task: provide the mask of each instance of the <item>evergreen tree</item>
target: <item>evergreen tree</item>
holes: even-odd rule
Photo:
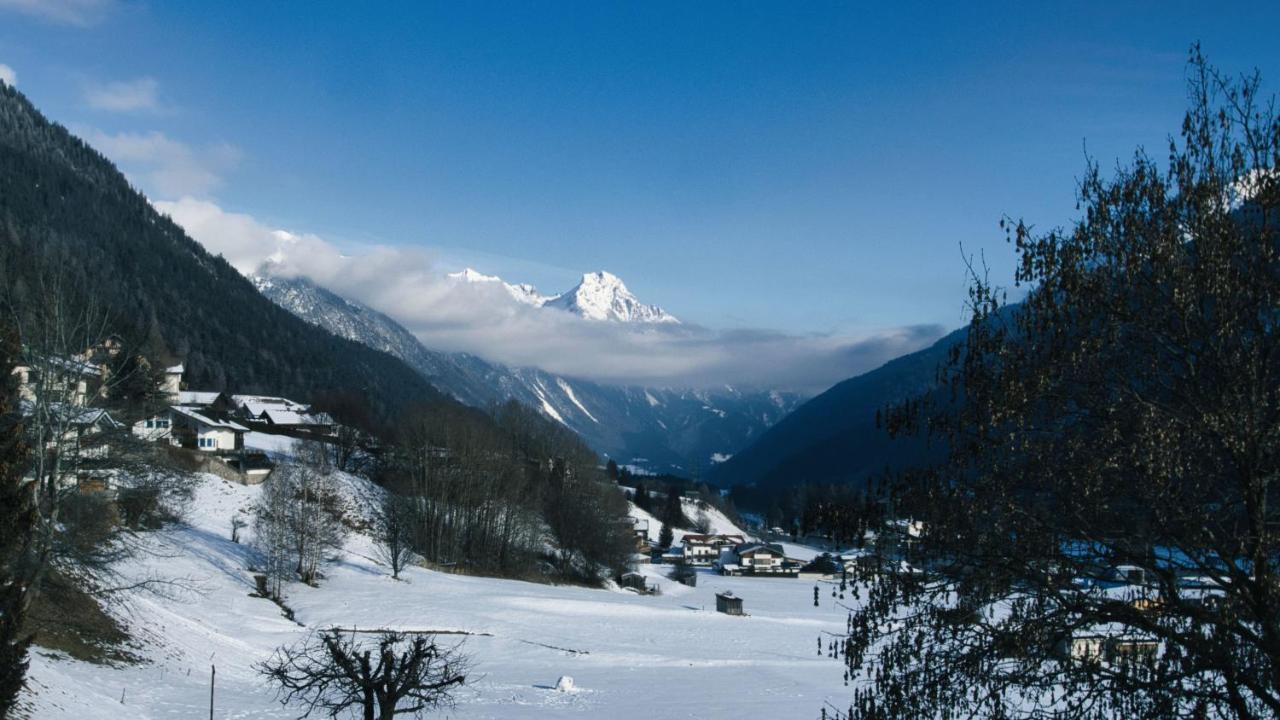
[[[672,526],[668,523],[664,522],[661,528],[658,543],[661,548],[665,549],[670,548],[674,540]]]
[[[17,361],[18,347],[13,335],[7,332],[0,345],[0,425],[0,718],[9,717],[23,685],[27,666],[26,653],[32,638],[22,630],[30,584],[29,580],[30,550],[36,519],[32,484],[26,480],[28,451],[18,406],[18,397],[12,373]]]
[[[647,512],[651,511],[651,503],[647,488],[642,482],[638,482],[635,488],[634,497],[634,503],[636,507]]]

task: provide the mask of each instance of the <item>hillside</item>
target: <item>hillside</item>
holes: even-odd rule
[[[778,718],[845,699],[841,664],[813,651],[814,636],[844,631],[847,611],[826,601],[814,608],[812,582],[720,576],[701,570],[694,589],[667,580],[663,566],[641,566],[647,582],[662,588],[662,596],[443,573],[412,566],[396,582],[379,562],[368,537],[354,533],[326,566],[318,588],[292,582],[286,589],[286,601],[297,613],[292,622],[270,601],[252,596],[255,584],[249,565],[260,560],[251,546],[227,540],[228,519],[255,504],[264,486],[245,487],[202,475],[186,521],[140,537],[150,551],[120,569],[125,578],[174,577],[191,579],[189,590],[164,593],[130,590],[113,596],[106,610],[130,632],[136,663],[96,664],[46,650],[33,653],[29,689],[23,700],[32,718],[73,717],[83,720],[192,718],[208,715],[210,666],[216,666],[215,717],[296,719],[299,707],[283,707],[253,667],[282,645],[297,643],[312,631],[329,627],[442,631],[442,643],[464,642],[475,666],[456,706],[440,717],[484,719],[609,717],[620,720],[684,717]],[[715,593],[727,590],[745,598],[748,617],[732,617],[715,612]],[[345,486],[353,513],[375,489],[350,477]],[[573,677],[577,691],[559,693],[553,688],[561,675]],[[743,675],[768,677],[769,682],[741,682]]]
[[[937,367],[946,360],[948,349],[965,338],[965,328],[952,332],[928,348],[890,361],[877,369],[842,382],[810,400],[762,435],[756,442],[710,472],[711,479],[725,485],[755,484],[773,488],[809,483],[838,483],[863,482],[889,468],[897,468],[926,457],[929,450],[920,439],[892,439],[876,426],[876,412],[894,402],[928,391],[935,383]]]
[[[398,359],[307,324],[262,297],[249,282],[220,257],[210,255],[171,220],[157,212],[108,160],[60,125],[50,122],[14,87],[0,83],[0,221],[0,270],[4,277],[7,298],[27,323],[53,304],[51,296],[100,309],[109,318],[102,328],[151,353],[183,360],[190,386],[201,389],[280,394],[308,400],[328,390],[359,390],[383,418],[413,403],[444,400],[423,378]]]
[[[800,404],[801,398],[789,393],[722,388],[702,390],[613,386],[553,374],[534,368],[512,368],[465,353],[445,353],[426,348],[407,330],[386,315],[335,294],[303,278],[257,276],[253,281],[265,296],[309,323],[399,357],[426,377],[437,389],[475,408],[515,399],[578,433],[592,448],[621,462],[657,472],[684,474],[703,472],[719,460],[739,450]],[[500,282],[496,277],[470,282]]]

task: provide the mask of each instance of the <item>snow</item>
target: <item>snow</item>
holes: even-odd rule
[[[274,458],[291,457],[294,453],[296,440],[289,437],[258,432],[247,432],[244,436],[245,449],[262,451]]]
[[[31,655],[31,717],[100,720],[128,717],[139,720],[202,717],[208,713],[210,664],[217,665],[215,718],[295,718],[300,712],[280,706],[252,667],[281,645],[297,642],[313,629],[331,626],[469,632],[439,636],[441,642],[464,642],[475,663],[471,682],[458,696],[458,707],[441,715],[464,720],[610,716],[610,720],[687,717],[743,719],[812,716],[827,701],[843,707],[850,698],[842,680],[843,665],[814,653],[815,640],[822,632],[844,632],[845,611],[828,603],[812,607],[813,583],[794,580],[723,577],[703,571],[695,589],[667,580],[663,566],[640,566],[640,572],[664,593],[658,596],[439,573],[414,567],[397,582],[375,561],[368,538],[354,534],[338,557],[325,567],[320,587],[289,585],[286,597],[300,624],[287,620],[272,602],[252,597],[251,548],[228,541],[230,517],[247,512],[262,490],[203,475],[186,524],[147,535],[158,554],[130,562],[123,570],[134,577],[154,572],[195,580],[196,590],[169,599],[139,591],[124,594],[126,605],[112,610],[134,633],[144,663],[114,667],[74,661],[39,649]],[[747,618],[714,613],[714,594],[728,590],[744,599]],[[378,490],[349,475],[344,482],[354,504]],[[572,677],[575,692],[556,692],[557,677]]]
[[[572,387],[562,378],[557,378],[556,380],[559,387],[574,405],[580,409],[586,416],[594,422],[600,423],[586,408],[578,399],[575,394]]]
[[[532,388],[536,396],[541,402],[542,410],[550,417],[568,427],[568,424],[554,407],[548,400],[545,394],[545,388],[539,380]]]
[[[738,527],[723,513],[711,506],[702,506],[695,500],[688,498],[682,498],[684,514],[691,519],[696,519],[700,511],[705,513],[710,524],[710,534],[735,534],[749,538],[753,537]],[[632,518],[648,520],[648,539],[653,542],[657,542],[660,536],[663,523],[655,516],[637,507],[631,502],[628,512]],[[674,543],[679,544],[685,535],[695,531],[673,528]],[[653,502],[662,502],[662,495],[653,496]]]
[[[731,459],[733,455],[719,452],[714,452],[710,457],[710,459],[713,464],[717,464],[725,462]]]
[[[604,271],[583,274],[578,286],[569,291],[546,301],[544,306],[569,311],[589,320],[631,323],[650,323],[679,324],[679,320],[658,306],[642,304],[628,289],[619,277]]]

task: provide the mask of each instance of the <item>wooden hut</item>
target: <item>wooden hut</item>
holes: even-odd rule
[[[745,614],[743,610],[743,599],[736,596],[730,591],[716,594],[716,611],[731,615],[741,616]]]

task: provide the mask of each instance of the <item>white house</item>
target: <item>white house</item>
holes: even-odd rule
[[[172,427],[172,411],[167,408],[162,411],[144,419],[136,421],[131,427],[131,431],[134,436],[144,440],[152,442],[164,440],[173,440]]]
[[[784,553],[779,546],[756,542],[742,543],[733,547],[723,549],[718,561],[721,572],[728,575],[749,574],[774,574],[787,572]]]
[[[236,415],[248,421],[259,422],[282,429],[304,429],[314,431],[327,431],[333,427],[335,421],[326,413],[313,412],[310,406],[282,397],[247,395],[231,395],[230,401]]]
[[[166,367],[164,373],[164,377],[161,383],[161,389],[170,400],[170,402],[180,402],[179,397],[181,390],[181,382],[184,371],[184,365],[180,364],[174,366]]]
[[[233,451],[243,449],[244,443],[244,433],[250,431],[246,427],[233,421],[216,419],[189,407],[173,406],[171,410],[173,423],[172,432],[178,443],[185,447],[193,447],[201,451],[214,452]]]
[[[745,537],[737,534],[723,535],[685,534],[682,540],[683,556],[685,564],[709,566],[720,558],[722,549],[737,546],[746,542]]]

